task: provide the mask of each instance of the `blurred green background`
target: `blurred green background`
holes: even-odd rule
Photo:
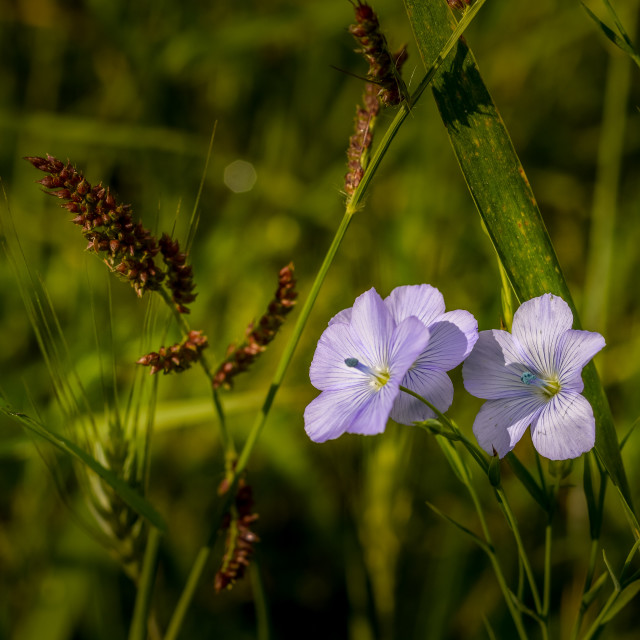
[[[216,2],[4,0],[0,14],[0,166],[5,214],[10,209],[29,265],[44,281],[68,341],[71,356],[97,414],[104,410],[99,367],[113,357],[96,343],[94,325],[104,326],[109,313],[108,273],[100,261],[83,253],[83,240],[65,212],[33,182],[41,176],[21,157],[49,153],[78,166],[90,182],[108,184],[151,229],[172,229],[184,239],[205,165],[210,134],[218,126],[200,203],[201,221],[191,254],[198,294],[189,323],[209,335],[212,361],[264,310],[275,289],[278,269],[293,259],[303,300],[343,213],[346,150],[363,82],[332,67],[363,75],[367,69],[347,31],[354,10],[346,0]],[[460,174],[433,101],[427,91],[396,138],[330,272],[248,470],[259,514],[257,555],[274,638],[484,638],[483,615],[505,639],[514,633],[496,582],[482,552],[424,506],[427,499],[477,531],[469,500],[447,467],[435,442],[424,433],[390,424],[384,437],[348,437],[318,446],[303,431],[302,409],[316,394],[307,377],[315,343],[330,317],[372,286],[385,296],[396,285],[428,282],[443,291],[448,309],[468,308],[484,330],[499,326],[500,284],[496,260]],[[596,359],[621,436],[640,413],[640,306],[638,302],[640,170],[640,72],[598,32],[577,1],[543,0],[534,3],[488,2],[466,35],[527,172],[585,326],[604,335],[608,346]],[[124,637],[136,592],[115,562],[78,524],[73,505],[79,498],[72,479],[63,492],[72,508],[65,507],[51,477],[70,477],[68,463],[25,435],[16,423],[0,419],[0,638],[98,640]],[[156,598],[157,619],[165,626],[199,547],[205,541],[220,479],[222,457],[206,378],[196,369],[160,381],[157,429],[153,439],[150,498],[169,523],[170,534],[163,542]],[[52,429],[62,429],[49,379],[10,267],[4,256],[0,265],[0,386],[15,406],[30,411],[33,403]],[[588,549],[588,520],[581,490],[563,492],[554,558],[554,630],[564,637],[573,621]],[[256,638],[252,575],[221,595],[213,593],[213,567],[207,573],[185,624],[183,638]],[[249,374],[238,378],[234,391],[223,395],[230,428],[239,443],[246,436],[295,319],[295,311],[282,333]],[[113,280],[113,332],[119,389],[126,396],[140,354],[140,330],[146,309],[126,284]],[[380,0],[374,4],[392,48],[409,43],[406,81],[414,87],[423,74],[401,0]],[[513,484],[512,498],[536,566],[541,566],[544,514]],[[612,495],[603,544],[613,562],[621,563],[631,538]],[[482,487],[499,554],[514,578],[518,569],[513,543],[490,492]],[[451,372],[457,392],[450,414],[469,434],[480,401],[463,392],[460,371]],[[253,165],[257,179],[251,190],[235,194],[224,181],[238,159]],[[635,435],[623,455],[637,501],[639,443]],[[633,605],[612,624],[611,637],[634,638]],[[629,31],[634,32],[639,2],[615,3]],[[527,435],[515,452],[528,464],[534,464]],[[376,126],[381,133],[394,114],[386,112]],[[568,482],[581,484],[580,462]],[[179,339],[173,326],[165,343]],[[588,4],[604,18],[599,2]]]

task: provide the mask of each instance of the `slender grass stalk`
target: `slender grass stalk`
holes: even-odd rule
[[[175,609],[164,637],[164,640],[176,640],[181,629],[184,618],[194,595],[200,579],[208,560],[212,550],[211,546],[205,546],[200,549],[197,556],[186,584]]]
[[[466,11],[444,46],[435,59],[415,90],[407,101],[401,104],[394,119],[387,129],[384,135],[372,156],[359,185],[355,190],[347,204],[347,213],[355,213],[358,208],[375,173],[387,150],[400,127],[432,80],[449,54],[486,0],[478,0],[471,8]]]
[[[290,338],[281,357],[263,405],[261,410],[257,416],[251,431],[239,456],[236,467],[236,475],[240,474],[245,469],[254,446],[264,426],[276,394],[281,384],[287,369],[323,283],[345,235],[351,221],[354,212],[348,209],[345,213],[304,304]]]
[[[188,226],[189,230],[185,246],[185,252],[189,255],[199,222],[200,217],[199,210],[199,205],[204,186],[206,180],[207,172],[212,153],[218,122],[216,120],[213,127],[206,156],[205,163],[196,197],[192,211],[190,221]]]
[[[360,183],[347,203],[345,213],[300,313],[292,334],[282,354],[262,407],[256,418],[231,475],[230,488],[221,499],[213,524],[208,545],[201,549],[191,570],[186,585],[171,619],[165,640],[175,640],[178,634],[190,603],[211,551],[212,540],[216,537],[221,519],[229,503],[240,474],[244,471],[256,442],[265,425],[267,417],[323,283],[352,219],[364,197],[366,190],[399,128],[414,105],[432,80],[447,56],[486,0],[479,1],[466,13],[407,103],[403,103],[393,121],[385,133],[367,167]],[[183,316],[176,313],[177,320],[184,331],[188,333],[188,326]],[[204,358],[199,361],[210,378],[210,370]],[[221,433],[226,434],[226,429],[223,425],[223,415],[219,412],[221,416]],[[217,396],[214,391],[214,401],[218,410]],[[229,443],[228,434],[222,437]],[[171,301],[167,293],[166,300]]]
[[[130,626],[128,640],[147,640],[147,631],[150,608],[158,561],[158,553],[162,536],[161,532],[151,525],[144,555],[143,565],[137,592],[132,621]]]
[[[257,640],[269,640],[270,636],[270,631],[268,607],[265,589],[259,564],[255,559],[251,564],[250,569],[250,573],[256,614],[257,626],[257,632],[256,634]]]

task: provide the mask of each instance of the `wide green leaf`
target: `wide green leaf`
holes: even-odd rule
[[[560,296],[570,305],[574,315],[574,328],[581,328],[578,315],[532,191],[501,117],[483,81],[473,55],[462,39],[452,51],[433,81],[432,91],[468,187],[515,293],[521,302],[548,292]],[[629,487],[622,461],[610,407],[594,366],[591,362],[584,370],[585,395],[590,402],[596,417],[596,451],[612,480],[619,488],[628,504],[632,505]],[[404,0],[423,63],[428,68],[455,27],[455,21],[444,0]]]

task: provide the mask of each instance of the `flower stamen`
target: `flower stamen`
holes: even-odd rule
[[[371,385],[378,389],[384,386],[390,379],[391,375],[388,369],[373,369],[363,364],[356,358],[347,358],[344,362],[348,367],[357,369],[371,378]]]
[[[525,384],[530,385],[534,385],[539,388],[549,398],[555,396],[561,389],[561,384],[556,376],[550,379],[543,379],[528,371],[524,371],[520,377],[521,381]]]

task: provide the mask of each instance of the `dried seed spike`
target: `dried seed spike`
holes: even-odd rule
[[[364,107],[356,107],[355,132],[350,138],[347,152],[349,172],[345,176],[345,192],[351,196],[359,184],[364,174],[364,159],[373,141],[373,126],[379,110],[379,103],[376,97],[376,86],[369,82],[365,87],[363,98]]]
[[[230,513],[227,513],[222,527],[228,529],[225,544],[225,551],[221,566],[214,579],[214,587],[217,593],[227,588],[231,588],[236,581],[242,578],[246,569],[250,563],[250,559],[253,553],[253,546],[260,538],[250,529],[250,525],[258,519],[258,514],[252,513],[253,505],[253,499],[251,487],[241,478],[238,485],[234,503]],[[228,481],[225,486],[225,491],[228,490]],[[224,479],[221,487],[225,483]]]
[[[51,155],[45,157],[29,157],[25,158],[36,168],[50,175],[39,181],[46,189],[48,193],[64,201],[61,206],[74,214],[73,223],[81,227],[83,235],[88,242],[87,249],[102,255],[104,261],[110,269],[126,277],[138,295],[142,295],[145,291],[159,289],[165,276],[164,272],[158,269],[149,258],[157,253],[157,240],[139,223],[135,224],[132,218],[129,205],[119,205],[103,185],[92,186],[77,169],[68,162],[66,165]],[[120,268],[124,256],[128,256],[125,269]],[[132,234],[123,234],[122,229],[134,229]]]
[[[231,345],[227,351],[227,355],[214,375],[212,384],[215,389],[222,387],[231,388],[233,379],[237,374],[246,371],[249,367],[266,348],[269,342],[273,340],[285,320],[286,315],[291,311],[296,302],[297,294],[295,290],[294,265],[290,263],[279,271],[279,277],[278,286],[273,299],[269,304],[266,312],[260,319],[257,324],[250,323],[245,331],[246,339],[233,349]]]
[[[166,374],[173,372],[180,372],[190,368],[192,364],[200,359],[201,353],[208,345],[207,337],[200,331],[192,330],[184,340],[167,348],[163,346],[159,348],[158,352],[152,352],[139,358],[136,363],[145,366],[151,366],[150,373],[152,375],[162,370]]]
[[[180,252],[179,244],[177,240],[173,241],[169,235],[163,234],[159,242],[159,250],[163,257],[164,262],[167,267],[167,285],[171,291],[173,300],[179,313],[189,313],[189,308],[185,305],[195,300],[197,294],[191,293],[195,287],[193,279],[193,271],[191,266],[185,264],[187,256],[185,253]]]
[[[360,0],[357,0],[357,4],[354,5],[356,24],[350,25],[349,31],[361,47],[358,51],[363,55],[369,64],[369,68],[367,76],[370,82],[380,86],[379,97],[384,105],[397,105],[407,96],[407,90],[400,74],[400,68],[407,56],[406,51],[392,56],[385,37],[381,31],[377,16],[371,7]]]

